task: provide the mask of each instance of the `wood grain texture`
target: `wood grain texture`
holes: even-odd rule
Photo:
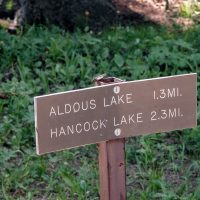
[[[126,180],[125,159],[125,140],[126,139],[122,138],[121,139],[117,139],[99,143],[98,145],[99,155],[99,164],[100,184],[100,199],[103,200],[126,200]],[[114,77],[110,77],[100,76],[95,79],[96,83],[96,85],[104,85],[117,82],[121,82],[123,81]]]
[[[117,140],[106,141],[108,142],[103,142],[98,145],[99,151],[99,163],[100,183],[100,199],[103,200],[125,200],[126,198],[126,183],[125,162],[125,139],[115,139]]]

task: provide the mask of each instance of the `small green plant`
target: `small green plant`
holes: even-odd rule
[[[6,3],[6,9],[9,11],[13,9],[14,3],[13,5],[13,0],[8,0]]]
[[[200,14],[200,3],[198,1],[194,0],[189,0],[191,1],[187,1],[181,4],[180,9],[180,14],[182,17],[191,18],[196,16]]]

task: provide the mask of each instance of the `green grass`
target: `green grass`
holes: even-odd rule
[[[194,19],[199,17],[200,11],[200,3],[197,1],[188,1],[183,3],[182,3],[180,7],[180,16],[187,18],[194,18]]]
[[[5,30],[0,30],[0,93],[6,95],[6,99],[0,99],[0,199],[25,199],[46,199],[50,200],[59,199],[80,200],[92,200],[99,199],[98,154],[96,145],[92,145],[36,157],[35,148],[33,97],[38,95],[70,90],[78,88],[83,88],[93,85],[92,80],[96,75],[104,73],[127,80],[132,80],[195,72],[200,73],[200,27],[196,27],[184,32],[180,29],[168,30],[164,28],[147,25],[135,27],[115,27],[95,34],[89,31],[83,32],[78,30],[73,33],[68,33],[55,27],[49,28],[32,26],[15,36],[7,34]],[[127,139],[126,146],[127,176],[127,195],[129,200],[200,200],[200,126],[196,128],[168,133],[154,134]],[[200,118],[200,107],[198,107],[198,125]],[[200,86],[200,76],[198,76],[198,90]],[[198,92],[198,102],[200,99],[200,92]]]

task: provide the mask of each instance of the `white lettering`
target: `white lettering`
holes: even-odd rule
[[[171,98],[176,96],[176,92],[174,87],[173,89],[169,90],[171,89],[168,89],[168,97]]]
[[[143,113],[137,113],[137,123],[142,123],[143,122],[142,117]]]
[[[51,128],[51,138],[53,138],[53,134],[55,134],[56,136],[54,137],[57,137],[57,132],[57,128],[53,131]]]
[[[122,116],[121,121],[121,126],[123,123],[127,124],[125,116]]]
[[[106,103],[106,99],[104,97],[104,107],[107,107],[111,105],[107,104]]]
[[[84,102],[82,102],[82,110],[84,110],[84,111],[88,109],[88,101],[86,101],[85,104],[85,109],[84,106]]]
[[[60,132],[59,136],[63,135],[62,134],[66,135],[65,132],[64,128],[62,127],[60,128]]]
[[[165,89],[161,89],[160,92],[160,98],[165,98],[166,96]]]
[[[170,109],[169,110],[169,118],[173,118],[176,117],[176,108],[172,109],[174,110]]]
[[[65,113],[60,112],[60,106],[57,106],[58,114],[59,115],[63,115]]]
[[[126,94],[126,103],[130,103],[128,104],[133,103],[132,98],[132,93],[128,94]]]
[[[67,114],[71,112],[71,105],[69,104],[65,104],[65,113]],[[68,110],[67,108],[68,106]]]
[[[91,100],[90,101],[90,109],[95,109],[96,107],[96,103],[94,99],[93,99]]]
[[[131,121],[133,122],[131,123],[135,123],[133,119],[134,115],[134,114],[131,115],[130,114],[128,118],[129,120],[128,119],[130,125]]]
[[[80,108],[80,104],[77,102],[75,102],[73,106],[73,111],[76,112],[74,113],[79,112]],[[76,107],[77,107],[77,108],[76,109]]]
[[[107,120],[106,119],[102,120],[104,121],[100,120],[100,129],[104,128],[102,127],[106,128],[105,122],[106,124]]]
[[[141,123],[143,122],[143,118],[142,117],[143,113],[136,113],[134,114],[128,114],[127,116],[123,115],[117,119],[116,117],[113,118],[113,122],[114,126],[120,126],[126,124],[126,125],[128,124],[137,123]]]
[[[116,118],[114,116],[114,126],[119,126],[121,124],[117,123],[116,122]]]
[[[74,126],[70,127],[68,124],[67,129],[68,136],[71,132],[71,134],[74,134]]]
[[[128,104],[133,103],[132,98],[132,93],[129,94],[112,96],[109,100],[109,97],[108,99],[104,98],[103,100],[104,104],[104,107],[107,107],[115,105],[123,104],[127,103]]]
[[[51,135],[51,139],[52,139],[69,135],[72,135],[76,133],[80,134],[86,132],[93,131],[97,131],[99,129],[105,129],[106,127],[106,123],[109,121],[105,119],[103,120],[94,120],[91,122],[85,121],[87,122],[80,123],[64,126],[58,127],[60,128],[51,129],[50,131]]]
[[[123,100],[124,95],[119,96],[121,97],[118,96],[118,103],[119,105],[121,101],[124,105],[125,102]]]
[[[56,113],[54,107],[51,107],[50,113],[49,116],[50,118],[53,113],[56,117]]]
[[[84,125],[84,131],[88,132],[90,129],[90,123],[89,122],[85,122]],[[88,126],[87,130],[86,127],[86,126]]]
[[[161,119],[166,119],[167,117],[167,115],[166,110],[161,110],[161,116],[160,114]]]
[[[82,131],[82,127],[81,129],[82,126],[79,122],[76,126],[76,131],[77,133],[81,133]],[[78,130],[78,125],[80,128],[80,130]]]
[[[110,105],[115,104],[116,105],[117,104],[116,100],[114,96],[112,96],[111,103]]]
[[[92,126],[93,130],[97,130],[98,128],[98,121],[94,120],[92,123]],[[95,126],[95,124],[96,124],[96,125]]]

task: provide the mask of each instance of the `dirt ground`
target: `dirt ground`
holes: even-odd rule
[[[115,2],[119,11],[120,12],[124,14],[130,14],[133,12],[137,13],[143,16],[147,21],[151,21],[160,24],[170,25],[174,23],[188,26],[193,24],[193,22],[191,19],[187,19],[182,17],[178,17],[178,13],[180,12],[180,7],[184,2],[184,0],[115,0]]]
[[[140,22],[141,20],[147,22],[151,22],[163,25],[171,26],[173,24],[178,24],[187,27],[193,25],[193,20],[191,19],[180,17],[180,8],[183,3],[190,0],[100,0],[102,1],[96,0],[91,3],[91,1],[85,0],[83,2],[79,2],[79,0],[75,0],[69,5],[67,0],[63,1],[63,9],[60,10],[60,6],[55,7],[53,4],[46,2],[42,8],[40,8],[40,2],[27,6],[27,11],[25,12],[18,12],[9,23],[4,20],[0,19],[0,26],[7,26],[14,29],[22,24],[19,19],[26,19],[27,22],[31,24],[36,23],[49,24],[55,24],[59,26],[63,27],[67,29],[72,29],[77,26],[83,27],[88,26],[92,29],[98,29],[111,24],[121,22],[119,23],[123,24],[134,22]],[[26,16],[21,16],[21,13],[28,15]]]

